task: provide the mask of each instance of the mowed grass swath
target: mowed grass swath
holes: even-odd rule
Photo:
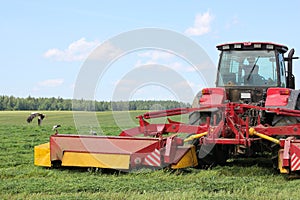
[[[227,166],[219,166],[209,170],[190,169],[183,171],[162,170],[158,171],[143,170],[130,173],[82,168],[49,169],[33,166],[33,150],[34,146],[48,141],[52,132],[52,125],[61,124],[60,133],[76,133],[72,112],[45,112],[46,118],[39,128],[35,122],[27,124],[26,119],[30,112],[26,111],[19,112],[9,111],[0,112],[0,133],[1,137],[0,154],[0,175],[1,179],[0,186],[0,199],[259,199],[299,199],[298,187],[300,180],[288,180],[286,176],[280,175],[269,167],[262,166],[255,164],[255,160],[251,163],[235,162]],[[117,135],[120,131],[114,122],[111,112],[97,113],[97,117],[101,122],[101,127],[112,135]],[[143,112],[138,111],[129,113],[133,117]]]

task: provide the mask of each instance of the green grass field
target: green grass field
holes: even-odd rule
[[[52,126],[56,124],[61,124],[60,133],[76,133],[72,112],[44,112],[47,116],[41,127],[38,127],[36,121],[27,125],[26,118],[30,112],[4,111],[0,113],[0,133],[1,137],[0,154],[0,199],[115,199],[204,199],[300,199],[300,193],[298,189],[300,180],[289,180],[283,175],[277,174],[273,169],[256,164],[244,166],[241,163],[223,167],[216,167],[211,170],[203,170],[191,169],[184,171],[172,171],[168,170],[154,171],[143,170],[131,173],[107,172],[101,170],[81,169],[48,169],[41,167],[33,166],[33,150],[34,146],[42,143],[48,142],[49,136],[53,133]],[[120,133],[120,129],[116,125],[110,112],[104,112],[102,113],[97,113],[98,120],[101,121],[101,127],[104,132],[111,135]],[[130,115],[134,117],[142,112],[131,112]],[[120,116],[125,113],[119,113]]]

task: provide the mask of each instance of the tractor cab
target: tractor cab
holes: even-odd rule
[[[285,58],[284,55],[289,49],[285,46],[273,43],[255,42],[246,42],[242,43],[230,43],[219,45],[216,48],[221,51],[218,67],[218,71],[216,83],[216,87],[225,87],[228,100],[234,102],[239,102],[256,103],[265,99],[266,90],[271,87],[294,88],[294,77],[292,74],[292,62],[294,50],[290,51],[289,56]],[[285,61],[288,61],[288,68],[286,70]]]

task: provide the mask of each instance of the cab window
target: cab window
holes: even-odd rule
[[[233,50],[231,51],[226,51],[222,52],[220,59],[219,67],[218,82],[217,81],[218,86],[277,86],[277,73],[276,66],[275,51],[262,50],[252,51],[254,50],[249,51],[243,50],[244,51]]]
[[[285,65],[284,58],[282,54],[283,53],[279,53],[278,55],[279,63],[279,69],[280,75],[279,73],[280,81],[280,86],[282,87],[286,87],[286,83],[285,72]]]

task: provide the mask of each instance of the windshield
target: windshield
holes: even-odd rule
[[[277,85],[277,73],[276,66],[275,51],[260,50],[254,51],[253,50],[249,51],[239,51],[233,50],[231,51],[223,51],[221,55],[219,66],[219,72],[217,86],[266,86],[268,87]]]

